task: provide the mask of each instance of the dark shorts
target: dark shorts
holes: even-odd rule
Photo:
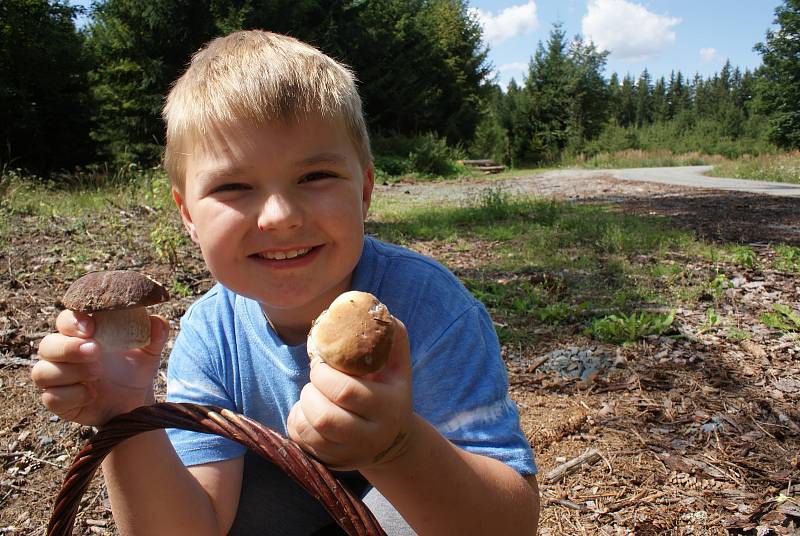
[[[238,511],[230,535],[239,536],[261,535],[268,536],[328,536],[345,534],[338,526],[323,507],[300,486],[269,462],[248,451],[245,455],[242,488]],[[414,536],[414,532],[386,499],[357,472],[337,474],[341,482],[357,496],[361,497],[374,514],[389,536]]]

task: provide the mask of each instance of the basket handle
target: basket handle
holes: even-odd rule
[[[324,465],[307,454],[295,443],[267,427],[247,417],[219,407],[184,403],[158,403],[150,406],[143,406],[114,418],[95,434],[73,460],[56,499],[47,530],[47,536],[70,536],[81,500],[102,460],[117,444],[137,434],[161,428],[176,428],[219,435],[240,443],[274,464],[305,489],[322,505],[349,536],[386,536],[370,510],[344,486],[340,483]]]

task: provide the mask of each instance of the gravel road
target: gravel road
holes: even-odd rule
[[[377,185],[377,194],[382,197],[409,196],[413,199],[434,200],[445,202],[468,202],[484,195],[487,190],[497,189],[513,194],[531,195],[557,199],[573,199],[600,198],[612,202],[635,196],[647,197],[661,195],[684,195],[732,192],[788,197],[800,197],[800,185],[795,184],[709,177],[703,175],[711,166],[684,166],[686,167],[641,168],[603,170],[589,169],[561,169],[501,179],[488,176],[484,179],[453,180],[436,182],[404,182]]]
[[[659,183],[719,190],[736,191],[779,196],[800,197],[800,184],[795,184],[737,179],[712,177],[704,176],[713,168],[710,166],[685,166],[680,167],[641,168],[598,171],[597,174],[608,174],[615,178]]]

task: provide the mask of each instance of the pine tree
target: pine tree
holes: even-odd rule
[[[623,79],[620,91],[620,101],[619,114],[617,120],[621,126],[626,127],[635,125],[637,120],[637,109],[636,88],[635,81],[629,73]]]
[[[775,11],[775,24],[779,27],[775,30],[768,30],[764,42],[757,44],[754,48],[762,55],[763,65],[759,71],[760,79],[758,89],[761,111],[769,115],[769,136],[772,141],[785,148],[800,148],[800,0],[785,0]]]
[[[570,137],[574,146],[582,145],[584,141],[596,138],[606,124],[610,111],[609,96],[610,92],[603,75],[607,59],[608,52],[599,52],[594,44],[584,42],[580,37],[576,37],[570,47],[569,56],[573,71],[572,76],[572,82],[568,89],[572,102],[570,110]]]
[[[566,35],[560,24],[556,24],[551,31],[546,46],[540,42],[530,64],[525,86],[531,105],[530,123],[535,126],[531,144],[531,152],[538,161],[555,161],[567,144],[568,135],[570,99],[567,89],[572,81],[572,67],[568,55]]]
[[[639,127],[653,122],[654,112],[653,108],[652,79],[648,70],[644,69],[639,78],[636,84],[636,122]]]
[[[78,10],[65,2],[40,0],[2,0],[0,4],[0,164],[24,167],[42,174],[55,170],[89,162],[94,154],[88,135],[91,102],[88,98],[87,68],[82,52],[83,37],[76,30],[73,20]]]

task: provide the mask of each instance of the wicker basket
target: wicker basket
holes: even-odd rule
[[[67,536],[71,534],[80,501],[102,460],[117,444],[139,433],[161,428],[177,428],[215,434],[237,441],[276,465],[318,500],[347,534],[361,536],[386,535],[370,511],[336,479],[324,465],[310,457],[295,444],[281,435],[249,418],[221,408],[191,404],[160,403],[150,406],[141,407],[112,419],[98,432],[80,452],[71,465],[57,497],[48,527],[47,536]]]

